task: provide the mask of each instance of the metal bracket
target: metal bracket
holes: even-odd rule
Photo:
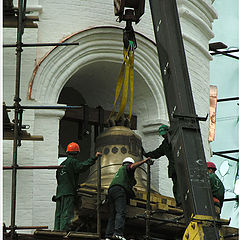
[[[166,75],[170,72],[169,63],[170,62],[167,62],[164,68],[164,75]]]
[[[88,128],[89,114],[89,110],[87,105],[84,105],[83,108],[83,114],[84,118],[83,123],[83,136],[89,135],[90,133],[89,129]]]
[[[187,115],[177,114],[173,113],[172,116],[174,118],[184,118],[195,119],[199,121],[205,121],[208,119],[208,115],[207,113],[206,117],[200,117],[197,115]]]
[[[193,222],[197,222],[202,223],[207,222],[216,223],[222,225],[229,225],[231,220],[232,219],[227,220],[219,219],[215,219],[211,216],[201,215],[196,215],[192,217],[191,220]]]

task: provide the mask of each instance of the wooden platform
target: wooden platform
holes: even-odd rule
[[[181,239],[186,228],[185,220],[183,214],[183,210],[176,207],[176,203],[174,198],[168,197],[160,194],[156,192],[152,192],[150,196],[150,204],[152,212],[153,212],[150,227],[151,236],[161,239]],[[136,197],[133,199],[131,199],[127,210],[125,232],[127,237],[133,239],[142,239],[145,234],[145,216],[147,200],[147,194],[145,191],[137,190],[135,191]],[[96,224],[96,218],[95,220],[97,202],[96,197],[97,193],[96,186],[87,184],[82,184],[80,189],[79,189],[78,193],[82,200],[82,204],[81,209],[79,213],[81,219],[87,219]],[[107,187],[102,187],[101,192],[101,198],[104,203],[101,207],[101,221],[103,232],[106,226],[107,221],[108,217],[108,208],[106,202],[105,202],[107,194]],[[238,230],[234,228],[223,227],[223,231],[224,235],[237,234]],[[238,237],[233,238],[227,238],[230,239],[238,239]],[[137,225],[137,230],[133,231],[134,228],[135,230]]]
[[[75,226],[75,231],[68,232],[63,232],[47,230],[37,230],[32,234],[18,234],[18,240],[56,240],[79,239],[99,239],[99,237],[96,233],[97,225],[96,213],[97,205],[97,195],[96,186],[83,184],[78,190],[79,204],[76,205],[74,222],[73,227]],[[176,203],[174,199],[152,191],[150,198],[150,204],[152,212],[151,218],[150,229],[151,237],[158,239],[182,239],[186,226],[183,214],[183,210],[179,208],[176,208]],[[144,240],[146,226],[145,221],[147,192],[136,190],[136,199],[131,199],[127,211],[125,229],[125,237],[129,240]],[[107,187],[102,187],[101,192],[101,196],[102,204],[100,208],[101,218],[101,237],[104,238],[104,236],[108,218],[108,208],[106,200],[107,192]],[[222,229],[223,236],[229,236],[227,240],[236,240],[240,238],[233,234],[238,234],[238,229],[225,226]],[[10,236],[6,233],[3,238],[6,240],[10,240]]]
[[[162,212],[166,212],[177,215],[181,215],[183,214],[183,210],[179,208],[176,207],[176,203],[174,198],[168,197],[155,192],[152,192],[150,196],[150,200],[151,210],[154,211]],[[97,193],[96,186],[88,184],[82,184],[78,191],[78,195],[81,196],[82,200],[82,206],[83,208],[87,207],[91,208],[95,208],[96,200],[95,195],[96,197]],[[130,199],[130,204],[128,205],[135,207],[146,208],[147,198],[147,193],[144,191],[136,189],[135,192],[136,196],[134,199]],[[102,187],[101,196],[102,200],[106,199],[107,193],[107,187]]]

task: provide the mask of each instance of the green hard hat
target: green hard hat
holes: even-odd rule
[[[159,131],[159,135],[165,135],[167,132],[169,128],[167,125],[161,125],[158,130]]]

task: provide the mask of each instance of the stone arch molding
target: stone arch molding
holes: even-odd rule
[[[74,34],[64,42],[75,42],[79,43],[79,46],[56,47],[45,57],[37,67],[37,70],[32,79],[31,99],[43,104],[57,104],[59,94],[66,83],[71,77],[75,73],[88,64],[100,61],[104,61],[121,63],[122,59],[122,29],[114,27],[97,27]],[[167,116],[167,112],[165,99],[159,66],[157,51],[155,44],[144,36],[137,33],[136,35],[138,46],[135,56],[135,69],[145,81],[149,88],[156,104],[156,111],[161,111],[161,116]],[[156,117],[160,117],[159,112],[158,112]]]

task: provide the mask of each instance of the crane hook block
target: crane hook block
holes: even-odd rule
[[[119,22],[124,21],[131,21],[136,23],[136,24],[140,21],[140,17],[144,14],[145,4],[145,0],[114,0],[114,10],[115,16],[116,16],[120,17],[118,19]]]

